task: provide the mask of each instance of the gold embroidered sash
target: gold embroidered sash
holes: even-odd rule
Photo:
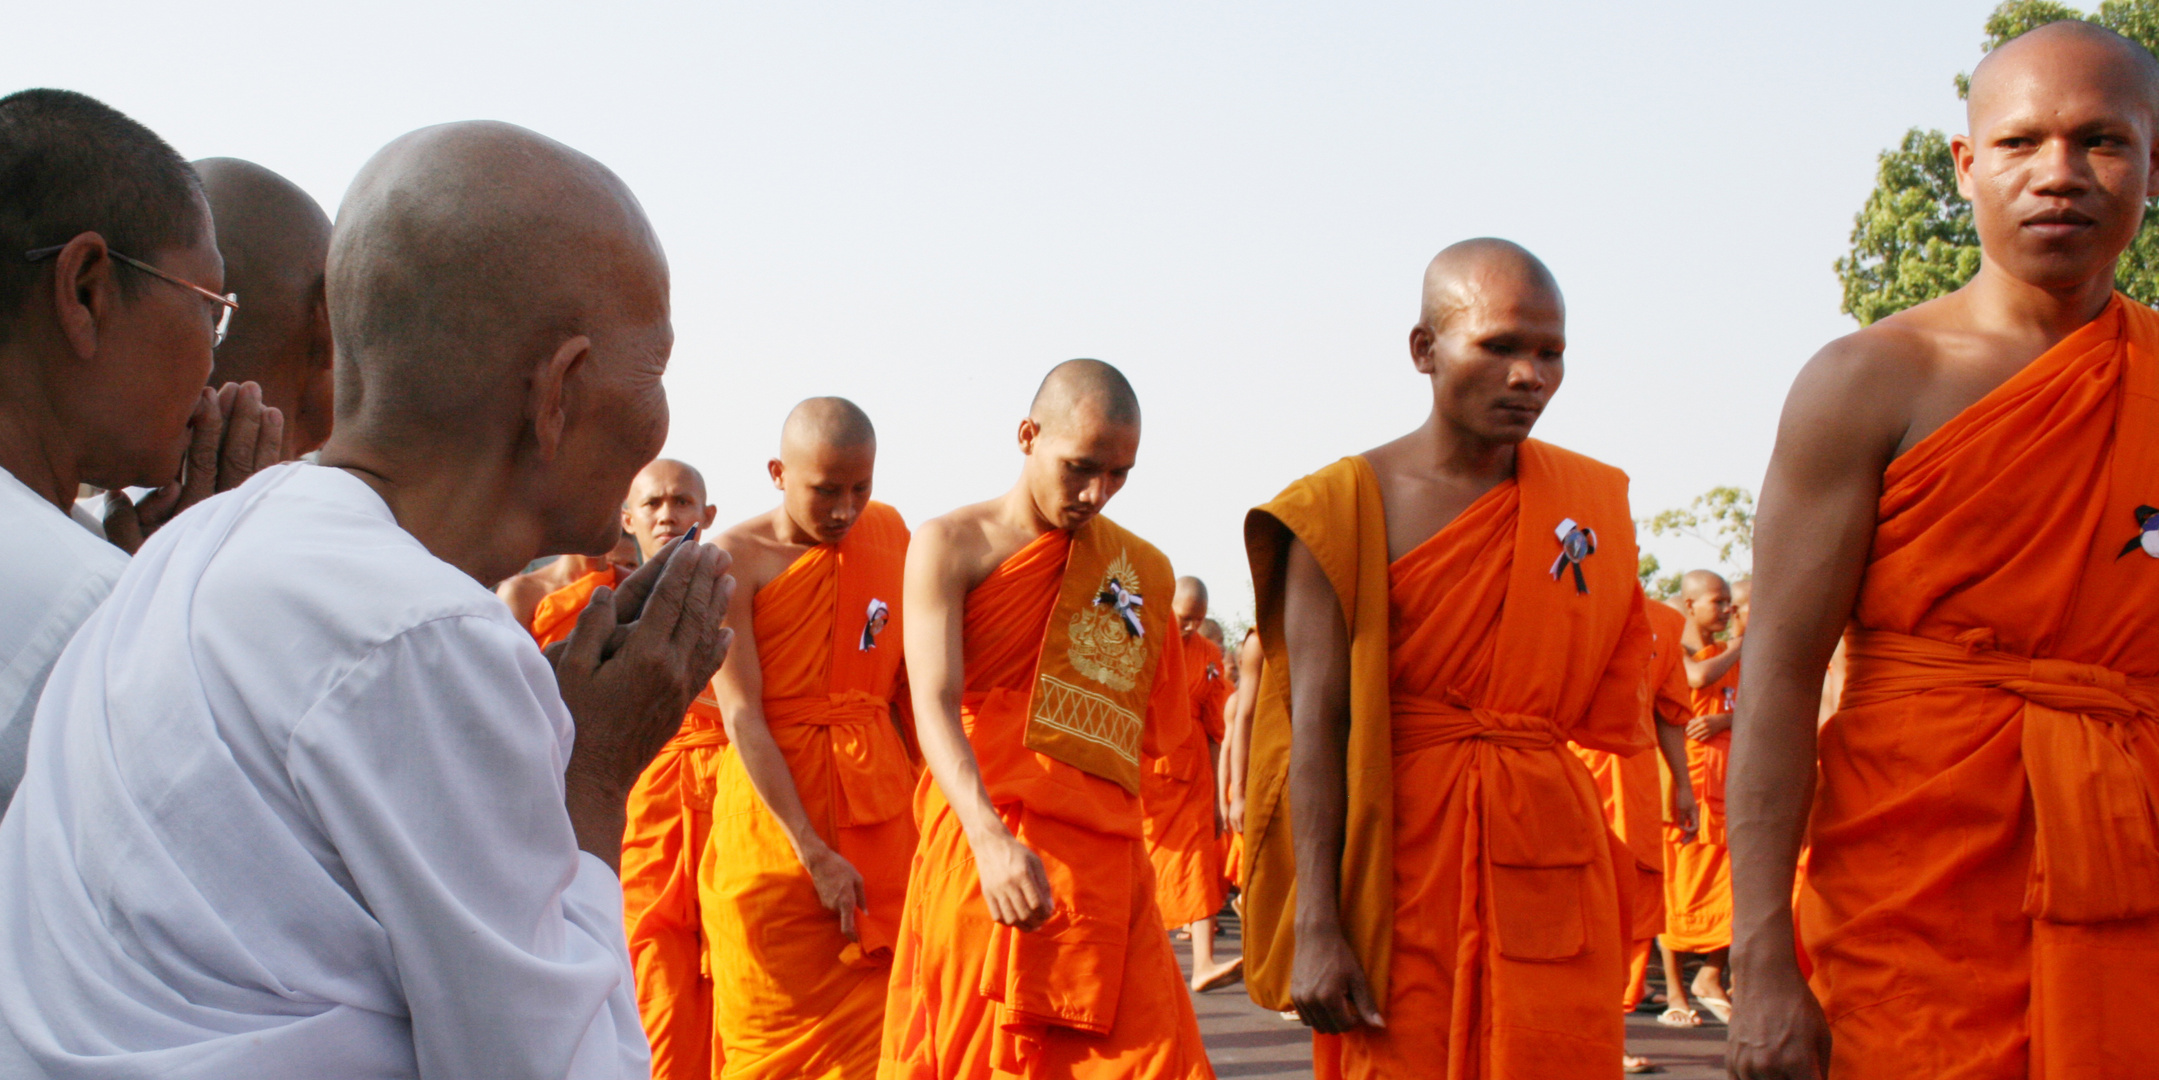
[[[1033,750],[1138,794],[1141,780],[1141,749],[1148,705],[1165,637],[1171,632],[1169,607],[1174,583],[1168,561],[1149,544],[1099,515],[1073,533],[1059,596],[1045,633],[1029,703],[1024,745]]]

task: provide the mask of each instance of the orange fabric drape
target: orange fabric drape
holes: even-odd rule
[[[914,795],[922,832],[895,954],[880,1072],[884,1080],[1000,1080],[1019,1077],[1128,1078],[1149,1079],[1211,1077],[1189,998],[1154,903],[1151,871],[1142,843],[1140,801],[1122,787],[1025,747],[1024,734],[1037,657],[1062,584],[1069,534],[1052,530],[1013,555],[968,595],[964,617],[962,718],[991,798],[1010,829],[1043,860],[1058,910],[1046,925],[1026,935],[994,923],[987,913],[968,841],[933,778],[925,774]],[[1167,632],[1145,723],[1149,733],[1186,709],[1180,651],[1174,630]]]
[[[1664,886],[1665,848],[1664,824],[1666,795],[1661,758],[1654,744],[1659,689],[1666,686],[1679,668],[1679,634],[1664,617],[1683,624],[1683,618],[1667,606],[1644,599],[1645,613],[1653,638],[1653,650],[1647,672],[1641,710],[1643,731],[1653,745],[1625,756],[1577,745],[1572,748],[1590,770],[1608,826],[1627,848],[1631,863],[1620,868],[1621,876],[1633,875],[1626,893],[1631,902],[1622,914],[1630,946],[1663,932],[1665,917]]]
[[[704,1080],[713,1075],[718,1049],[712,1025],[712,975],[700,920],[695,870],[710,828],[715,772],[725,736],[709,687],[692,704],[677,735],[665,745],[628,795],[620,870],[627,944],[633,963],[641,1015],[653,1053],[653,1076],[659,1080]],[[534,638],[543,648],[567,637],[598,587],[618,588],[621,574],[612,566],[585,576],[542,599],[534,614]]]
[[[1686,739],[1690,782],[1697,802],[1698,829],[1695,841],[1682,843],[1679,829],[1668,828],[1665,879],[1667,918],[1665,945],[1684,952],[1709,952],[1730,946],[1732,935],[1732,891],[1725,808],[1725,781],[1728,767],[1731,732],[1726,729],[1705,742]],[[1733,711],[1741,665],[1735,664],[1716,683],[1690,691],[1689,718]],[[1695,660],[1706,660],[1724,652],[1728,646],[1714,642],[1695,653]]]
[[[863,1080],[875,1076],[890,966],[916,834],[909,803],[915,772],[893,718],[894,698],[901,690],[901,587],[908,533],[896,510],[873,501],[840,544],[814,546],[755,594],[753,612],[766,722],[814,828],[863,878],[867,903],[856,913],[858,942],[847,940],[835,915],[825,908],[779,822],[758,795],[738,753],[725,753],[719,767],[711,836],[699,869],[699,892],[713,959],[715,1025],[725,1054],[724,1078]],[[868,635],[874,610],[884,611],[882,630]]]
[[[1191,708],[1189,718],[1171,723],[1181,731],[1164,754],[1147,759],[1142,782],[1145,838],[1155,877],[1158,907],[1168,927],[1184,926],[1216,913],[1223,905],[1223,846],[1216,830],[1214,763],[1209,745],[1222,739],[1228,688],[1220,649],[1204,637],[1194,634],[1182,636],[1185,663],[1183,673]]]
[[[1271,875],[1284,872],[1287,656],[1282,652],[1279,555],[1289,533],[1304,541],[1334,585],[1351,626],[1350,812],[1342,873],[1344,923],[1381,1000],[1386,1030],[1362,1029],[1314,1049],[1344,1076],[1542,1077],[1607,1075],[1622,1052],[1623,1030],[1613,1002],[1623,991],[1626,962],[1613,850],[1593,780],[1566,742],[1630,756],[1651,744],[1642,724],[1643,675],[1650,654],[1622,473],[1534,440],[1519,449],[1517,480],[1494,488],[1423,545],[1389,567],[1376,478],[1362,458],[1351,458],[1302,481],[1247,519],[1268,678],[1254,735],[1254,789],[1260,796],[1247,921],[1288,920],[1294,895]],[[1293,944],[1278,923],[1248,939],[1248,964],[1262,969],[1253,996],[1271,1005]],[[1594,529],[1600,550],[1582,563],[1586,592],[1554,560],[1561,550],[1555,527],[1567,519]],[[1373,676],[1363,637],[1383,628],[1382,707],[1360,692]],[[1385,801],[1357,778],[1375,765],[1385,770]],[[1358,935],[1374,923],[1387,928],[1382,943]],[[1370,590],[1375,562],[1384,587]],[[1384,921],[1364,909],[1384,904]]]
[[[2140,542],[2159,488],[2159,315],[2118,295],[2105,311],[1895,460],[1884,475],[1875,536],[1847,642],[1849,668],[1839,707],[1820,732],[1820,771],[1800,917],[1814,980],[1835,1035],[1833,1075],[1852,1077],[2046,1078],[2156,1075],[2149,1032],[2159,1029],[2159,886],[2152,806],[2159,761],[2151,694],[2159,669],[2159,563]]]

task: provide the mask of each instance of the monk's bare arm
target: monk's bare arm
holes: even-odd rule
[[[1692,655],[1683,653],[1681,659],[1690,688],[1701,689],[1712,685],[1724,677],[1739,660],[1742,651],[1740,642],[1734,641],[1729,648],[1712,657],[1697,661]]]
[[[1692,791],[1685,732],[1682,727],[1667,723],[1660,718],[1653,721],[1659,750],[1672,781],[1671,796],[1674,823],[1682,827],[1683,842],[1692,842],[1698,830],[1698,814],[1696,797]]]
[[[1339,916],[1340,875],[1347,817],[1347,747],[1350,725],[1350,650],[1347,626],[1339,599],[1315,558],[1301,540],[1291,540],[1284,574],[1283,631],[1290,669],[1292,738],[1289,778],[1293,844],[1298,883],[1295,921],[1296,945],[1290,994],[1303,1021],[1322,1033],[1336,1034],[1364,1025],[1383,1026],[1363,969],[1348,942]]]
[[[784,831],[795,854],[812,878],[822,904],[838,917],[844,935],[855,938],[855,912],[866,905],[866,890],[859,872],[818,834],[799,795],[791,770],[771,733],[762,708],[762,670],[754,630],[755,591],[774,577],[774,556],[755,550],[751,543],[731,537],[722,545],[739,554],[737,565],[750,564],[748,587],[740,589],[726,621],[735,634],[730,654],[712,683],[731,745],[735,747],[754,790]]]
[[[1796,863],[1814,792],[1817,722],[1825,667],[1852,612],[1874,533],[1883,472],[1906,433],[1912,387],[1898,384],[1898,358],[1869,355],[1848,338],[1824,350],[1802,372],[1787,401],[1763,492],[1755,548],[1756,589],[1749,635],[1756,643],[1743,675],[1727,791],[1734,887],[1734,983],[1747,988],[1731,1028],[1729,1057],[1735,1077],[1813,1080],[1827,1065],[1827,1025],[1796,964],[1791,904]]]
[[[986,907],[999,923],[1028,930],[1038,928],[1054,911],[1046,873],[1038,857],[1013,837],[992,803],[961,719],[965,597],[975,583],[969,573],[964,531],[944,519],[934,519],[916,532],[908,548],[903,589],[903,639],[919,742],[924,761],[965,832],[976,861]]]
[[[1263,651],[1258,635],[1247,635],[1238,652],[1239,688],[1233,702],[1228,735],[1226,769],[1230,828],[1241,833],[1244,829],[1244,810],[1246,805],[1251,733],[1261,688]]]

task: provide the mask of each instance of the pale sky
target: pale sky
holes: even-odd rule
[[[1553,267],[1569,302],[1568,376],[1536,434],[1627,469],[1639,518],[1723,483],[1759,489],[1783,395],[1801,362],[1850,329],[1833,272],[1882,151],[1912,125],[1962,129],[1951,77],[1976,63],[1989,0],[1803,3],[714,3],[118,3],[10,4],[6,89],[45,85],[84,90],[146,123],[189,157],[243,156],[291,177],[333,213],[352,174],[389,138],[428,124],[485,117],[524,125],[595,156],[623,176],[652,216],[672,266],[677,344],[667,381],[674,419],[667,453],[703,468],[726,523],[775,501],[763,472],[785,411],[803,396],[840,393],[867,408],[881,432],[877,494],[915,522],[1004,491],[1017,472],[1014,430],[1041,375],[1057,360],[1090,355],[1119,365],[1138,388],[1146,419],[1138,467],[1108,512],[1212,584],[1219,614],[1249,614],[1241,516],[1300,475],[1414,428],[1430,403],[1406,350],[1423,262],[1453,240],[1492,234],[1522,242]],[[1672,569],[1708,561],[1698,544],[1650,543]]]

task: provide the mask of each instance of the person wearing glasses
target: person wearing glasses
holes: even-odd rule
[[[0,809],[9,805],[22,772],[33,712],[52,666],[78,626],[108,593],[140,535],[211,492],[219,484],[221,437],[232,420],[228,483],[250,470],[259,443],[277,444],[279,417],[241,387],[216,395],[205,388],[214,349],[230,325],[238,300],[224,292],[208,208],[191,167],[154,133],[113,109],[78,93],[40,88],[0,98],[0,524],[0,558],[11,570],[0,583]],[[140,506],[127,505],[130,527],[110,545],[69,518],[81,484],[116,490],[132,486],[159,489]],[[176,483],[191,452],[203,459],[184,486]]]

